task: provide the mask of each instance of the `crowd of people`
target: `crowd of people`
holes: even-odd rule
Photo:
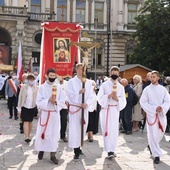
[[[111,159],[115,156],[115,152],[118,140],[119,130],[127,135],[131,135],[139,131],[142,119],[146,120],[148,139],[148,148],[154,159],[154,163],[159,164],[162,154],[159,143],[168,127],[167,124],[168,116],[170,105],[170,77],[165,78],[164,86],[159,82],[160,76],[156,70],[148,73],[144,84],[140,75],[134,75],[130,83],[126,78],[119,78],[119,68],[116,66],[111,67],[110,72],[110,77],[98,78],[96,82],[87,78],[85,82],[82,82],[82,72],[83,64],[79,62],[76,66],[76,75],[67,81],[62,78],[64,77],[56,77],[56,70],[49,68],[46,74],[46,80],[42,85],[38,85],[37,77],[39,73],[24,73],[22,77],[22,83],[17,78],[15,72],[11,71],[9,77],[4,74],[1,76],[3,79],[3,84],[0,78],[1,92],[4,88],[4,95],[8,102],[9,115],[9,119],[13,118],[17,121],[20,117],[20,132],[24,134],[26,143],[31,142],[30,134],[31,132],[33,119],[39,115],[35,137],[35,150],[38,151],[38,158],[39,160],[43,159],[44,152],[50,152],[50,161],[57,165],[59,161],[56,157],[59,139],[63,139],[63,142],[68,142],[68,146],[74,149],[74,160],[78,161],[80,156],[83,155],[82,146],[84,136],[87,134],[89,142],[93,142],[93,135],[98,133],[98,125],[100,121],[104,144],[104,149],[108,154],[108,158]],[[67,125],[68,123],[68,139],[66,133]],[[120,128],[119,124],[122,124],[122,129]]]

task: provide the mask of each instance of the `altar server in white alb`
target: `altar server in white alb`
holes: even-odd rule
[[[141,106],[146,113],[146,119],[148,142],[149,143],[148,148],[149,148],[151,153],[154,158],[154,162],[155,164],[159,164],[162,153],[159,143],[163,137],[164,134],[166,129],[167,123],[167,121],[166,114],[170,107],[170,96],[167,91],[165,87],[164,87],[158,83],[159,78],[159,73],[156,71],[152,71],[151,74],[151,84],[145,88],[140,99],[140,102]]]
[[[104,140],[104,147],[106,151],[107,153],[108,151],[108,158],[111,158],[115,156],[115,150],[117,145],[119,130],[119,118],[120,112],[126,105],[126,101],[124,88],[118,81],[119,72],[119,68],[117,66],[113,66],[110,70],[110,74],[111,78],[110,78],[102,84],[98,93],[97,97],[98,101],[101,106],[100,117],[102,133]]]
[[[47,72],[47,79],[44,84],[40,85],[38,93],[37,98],[36,104],[37,102],[37,107],[41,110],[41,114],[38,121],[36,134],[35,139],[35,151],[39,151],[38,158],[40,160],[43,158],[44,152],[50,152],[50,161],[55,164],[58,164],[58,158],[57,160],[55,156],[58,146],[58,142],[60,135],[60,111],[65,105],[65,95],[61,89],[61,86],[56,84],[55,81],[56,75],[56,71],[53,69],[48,69]]]
[[[82,152],[80,148],[81,144],[81,126],[82,120],[81,122],[82,112],[82,107],[84,110],[84,136],[85,136],[87,128],[88,122],[88,112],[94,111],[93,110],[93,103],[94,97],[93,92],[93,88],[92,84],[90,80],[86,79],[85,86],[85,88],[82,88],[82,68],[83,64],[82,63],[78,63],[76,66],[76,69],[77,75],[73,78],[68,81],[67,90],[68,99],[69,103],[69,138],[68,143],[70,148],[74,148],[74,154],[75,152],[74,159],[75,161],[79,160],[79,157]],[[82,103],[82,95],[84,92],[85,100],[84,98],[84,103]]]

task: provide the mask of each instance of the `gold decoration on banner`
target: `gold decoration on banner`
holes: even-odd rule
[[[73,30],[68,27],[65,29],[61,29],[57,27],[52,29],[46,28],[45,26],[45,30],[49,31],[50,32],[55,32],[56,30],[63,33],[65,32],[69,32],[67,31],[74,33],[76,33],[80,31],[80,29],[74,30]]]

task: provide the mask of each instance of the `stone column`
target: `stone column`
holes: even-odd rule
[[[125,26],[124,29],[127,30],[128,20],[128,0],[125,0],[124,2],[125,4],[125,8],[124,21]]]
[[[95,4],[94,0],[92,0],[91,3],[91,23],[94,24],[90,27],[93,29],[94,29],[94,25],[95,13]]]
[[[122,1],[124,0],[119,0],[118,11],[118,21],[117,25],[118,31],[123,31],[123,21],[122,23],[123,15],[123,2]]]
[[[73,22],[76,22],[76,0],[73,0],[73,13],[72,18],[73,16]]]
[[[85,6],[85,23],[88,23],[88,18],[89,14],[88,9],[89,1],[86,1]]]
[[[67,3],[67,22],[70,22],[70,1],[68,0]]]

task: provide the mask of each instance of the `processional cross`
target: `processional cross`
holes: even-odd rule
[[[63,4],[58,7],[61,9],[61,22],[64,22],[64,18],[65,14],[64,15],[64,10],[66,6],[64,6]]]
[[[87,32],[83,32],[81,37],[80,42],[70,42],[70,46],[75,46],[83,52],[83,60],[82,64],[83,62],[82,75],[82,88],[85,88],[86,76],[86,69],[88,65],[88,54],[89,50],[90,50],[96,47],[96,48],[100,48],[101,47],[100,43],[96,42],[92,42],[89,40],[92,40],[88,37],[88,33]],[[81,146],[83,145],[84,131],[84,110],[82,107],[82,111],[81,126]],[[84,103],[85,99],[84,92],[82,95],[82,103]]]

